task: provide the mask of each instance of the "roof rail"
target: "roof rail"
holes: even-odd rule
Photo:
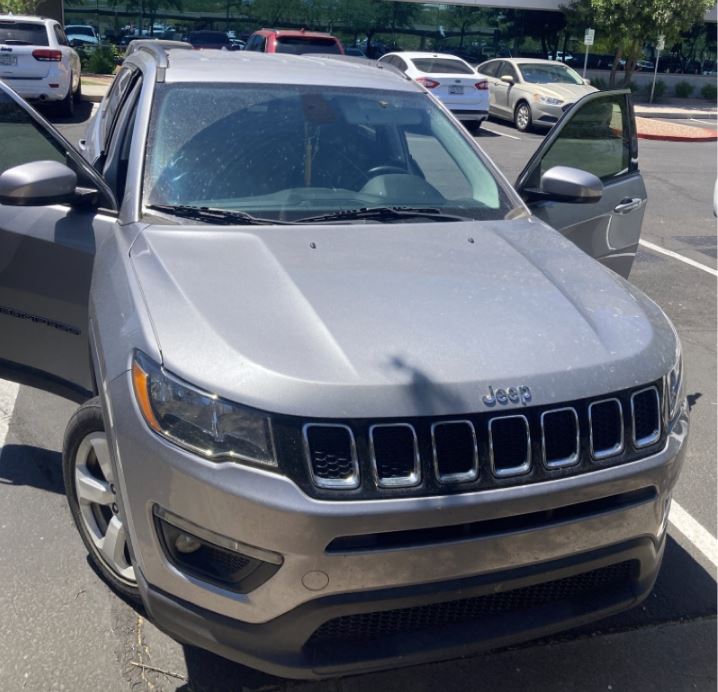
[[[168,55],[167,51],[171,49],[178,49],[193,50],[193,46],[188,42],[157,39],[136,39],[129,42],[125,55],[125,58],[140,51],[146,52],[153,56],[157,62],[157,71],[156,82],[165,82],[166,69],[169,65]]]

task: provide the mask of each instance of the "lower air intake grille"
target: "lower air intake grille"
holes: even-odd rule
[[[350,428],[340,425],[307,425],[304,429],[304,437],[305,449],[314,481],[317,486],[327,488],[356,488],[359,484],[358,463],[353,435]]]
[[[414,607],[341,616],[325,623],[316,630],[309,641],[308,645],[328,641],[366,641],[404,633],[472,622],[485,618],[514,611],[522,611],[608,589],[628,582],[632,574],[633,562],[627,561],[577,575],[501,593],[496,593],[470,598]]]

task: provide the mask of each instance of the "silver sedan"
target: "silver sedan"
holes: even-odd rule
[[[550,128],[572,104],[585,95],[596,90],[573,69],[559,62],[535,59],[512,58],[491,60],[479,65],[476,70],[489,81],[489,113],[496,117],[513,121],[519,131],[529,130],[532,126]]]

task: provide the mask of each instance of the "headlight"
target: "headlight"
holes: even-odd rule
[[[550,105],[560,105],[564,102],[562,100],[557,98],[540,95],[538,97],[538,101],[543,104]]]
[[[680,343],[677,339],[676,356],[675,362],[666,379],[666,385],[668,404],[668,412],[669,422],[673,421],[678,413],[684,397],[684,378],[681,347]]]
[[[268,466],[277,466],[272,440],[270,420],[267,416],[257,411],[223,400],[214,395],[202,391],[174,377],[142,353],[136,351],[132,367],[132,379],[136,400],[146,422],[153,430],[175,444],[213,461],[246,461]]]

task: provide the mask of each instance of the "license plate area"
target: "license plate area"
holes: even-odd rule
[[[5,66],[17,66],[17,56],[5,54],[0,54],[0,65]]]
[[[463,95],[464,93],[464,86],[462,85],[449,85],[449,94],[454,95]]]

